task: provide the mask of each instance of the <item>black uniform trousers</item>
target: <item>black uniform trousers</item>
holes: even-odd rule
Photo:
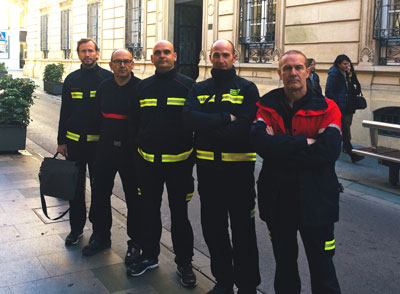
[[[286,210],[279,209],[277,213],[279,216],[276,221],[267,223],[272,243],[276,266],[274,286],[276,294],[297,294],[301,292],[301,284],[298,269],[297,258],[298,260],[298,249],[297,232],[299,231],[302,239],[309,266],[311,278],[311,286],[313,294],[339,294],[341,293],[332,258],[336,250],[330,245],[334,244],[334,224],[319,226],[300,226],[296,212],[290,213],[293,209],[287,209],[287,204],[291,200],[287,199],[282,201],[286,203]]]
[[[143,227],[142,249],[144,258],[157,258],[160,252],[160,241],[162,230],[161,211],[162,196],[165,183],[168,194],[168,199],[171,216],[171,230],[173,249],[176,256],[174,261],[179,265],[186,265],[192,261],[193,253],[193,231],[188,216],[187,206],[192,196],[194,190],[192,173],[193,167],[193,161],[190,159],[178,162],[170,163],[156,164],[148,162],[139,156],[137,168],[139,182],[142,217],[141,223]]]
[[[201,203],[201,221],[204,238],[207,244],[211,258],[211,271],[219,285],[226,288],[232,288],[235,283],[239,289],[254,288],[260,283],[258,252],[255,229],[255,210],[254,165],[237,163],[238,166],[223,167],[219,168],[197,165],[198,187]],[[230,221],[232,236],[232,245],[231,243],[228,228],[229,224],[228,217]]]
[[[92,193],[92,203],[89,218],[93,225],[93,237],[102,240],[110,240],[111,233],[112,219],[111,197],[115,178],[117,172],[119,173],[124,191],[128,214],[127,217],[127,233],[129,237],[128,246],[140,248],[140,233],[141,229],[140,222],[140,210],[133,158],[130,149],[124,144],[119,141],[100,141],[98,145],[96,159],[94,174],[94,189]]]
[[[69,201],[70,207],[69,215],[70,219],[71,232],[77,234],[82,232],[86,222],[86,204],[85,200],[86,180],[86,166],[88,166],[90,183],[93,192],[93,181],[94,169],[95,153],[97,142],[77,142],[72,140],[68,140],[67,145],[67,160],[76,161],[80,162],[80,170],[77,191],[77,193],[74,199]]]

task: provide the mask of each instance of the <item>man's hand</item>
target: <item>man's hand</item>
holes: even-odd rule
[[[236,120],[236,116],[235,116],[232,114],[230,114],[231,122],[235,121]]]
[[[272,135],[274,135],[274,131],[272,127],[273,126],[268,126],[267,124],[266,129],[267,134]]]
[[[61,154],[66,157],[67,157],[68,152],[67,151],[67,144],[61,144],[63,145],[58,145],[57,148],[57,152]]]
[[[307,138],[307,144],[310,145],[314,144],[316,141],[316,140],[311,138]]]

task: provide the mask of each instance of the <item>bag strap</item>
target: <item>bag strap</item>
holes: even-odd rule
[[[65,211],[59,216],[55,218],[50,218],[48,215],[47,210],[47,206],[46,202],[45,197],[41,190],[40,189],[40,194],[41,200],[42,210],[45,216],[49,219],[54,221],[59,219],[63,217],[69,212],[70,208],[69,208]],[[39,182],[40,180],[40,173],[39,175]],[[55,157],[57,155],[56,153]]]

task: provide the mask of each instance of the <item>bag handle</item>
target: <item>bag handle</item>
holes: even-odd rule
[[[65,211],[59,216],[55,218],[50,218],[48,215],[47,210],[47,206],[46,202],[45,197],[41,190],[40,189],[40,193],[42,208],[42,210],[45,216],[49,219],[54,221],[60,219],[66,215],[69,212],[70,208],[69,208]],[[53,158],[55,159],[59,153],[60,152],[56,152],[56,153]],[[39,183],[41,179],[41,177],[40,172],[39,174]]]

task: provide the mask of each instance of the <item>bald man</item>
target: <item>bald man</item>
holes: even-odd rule
[[[163,40],[155,44],[151,58],[156,70],[154,75],[142,81],[138,86],[136,94],[136,105],[131,109],[132,128],[137,130],[136,140],[138,159],[137,163],[139,187],[141,195],[143,233],[142,252],[141,260],[128,268],[128,274],[132,276],[138,276],[149,270],[158,266],[158,256],[160,252],[160,240],[162,228],[160,209],[164,185],[166,184],[171,215],[171,229],[173,246],[177,268],[177,273],[181,279],[181,283],[186,287],[194,287],[196,283],[196,277],[193,272],[191,263],[193,254],[193,233],[188,217],[187,206],[193,195],[193,180],[192,176],[193,162],[192,132],[184,129],[181,114],[188,93],[194,83],[192,79],[178,73],[174,67],[177,56],[171,43]]]
[[[111,234],[112,218],[110,197],[111,197],[116,173],[119,173],[122,183],[128,211],[127,225],[128,245],[125,261],[127,265],[132,264],[140,254],[140,220],[136,179],[134,175],[133,156],[128,145],[128,106],[135,90],[136,84],[141,80],[133,75],[132,71],[134,64],[131,53],[123,48],[113,52],[109,65],[114,74],[111,78],[104,81],[99,87],[96,94],[96,102],[98,117],[98,124],[101,125],[100,132],[100,139],[97,150],[94,178],[93,196],[89,218],[93,225],[93,232],[88,245],[84,247],[82,253],[87,256],[93,255],[111,246]]]
[[[227,40],[217,40],[212,46],[209,58],[213,66],[211,73],[212,77],[194,85],[186,101],[184,111],[184,121],[187,127],[195,131],[195,142],[198,185],[201,203],[201,221],[204,237],[210,252],[212,273],[218,282],[208,294],[233,294],[233,284],[236,284],[240,294],[255,294],[257,286],[260,282],[257,247],[255,229],[255,212],[254,167],[257,155],[249,143],[249,135],[250,127],[257,110],[256,103],[259,98],[259,94],[255,84],[236,75],[234,64],[237,58],[233,44]],[[232,241],[230,240],[228,228],[230,219],[232,235]]]

